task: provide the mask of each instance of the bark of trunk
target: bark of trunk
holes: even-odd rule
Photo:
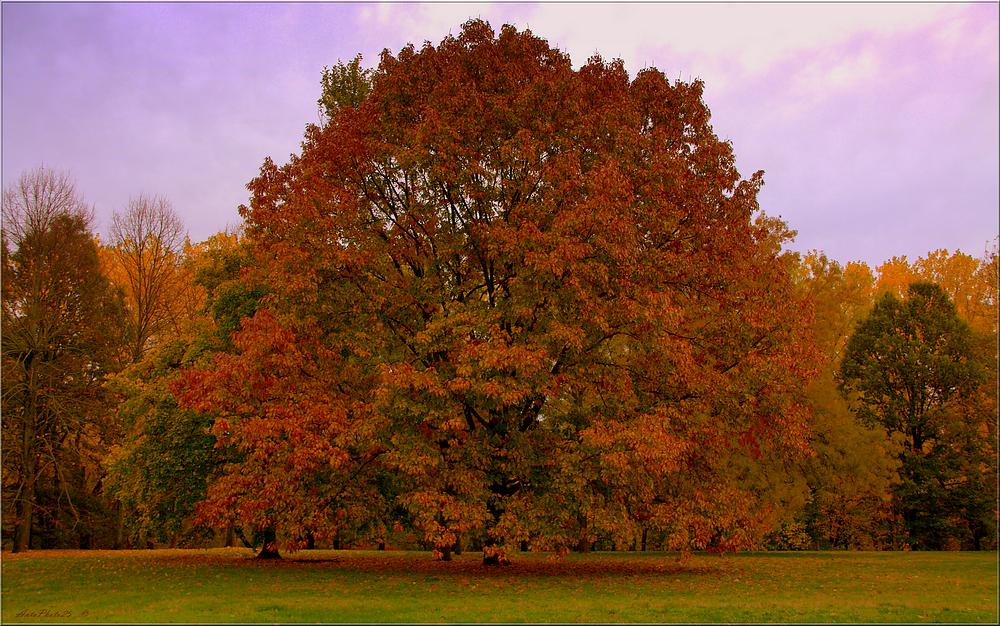
[[[235,532],[233,527],[229,526],[226,531],[225,540],[225,547],[230,548],[235,546]]]
[[[644,552],[647,550],[647,537],[648,529],[645,527],[643,527],[641,539],[641,551]]]
[[[16,510],[15,535],[11,552],[21,552],[30,549],[30,542],[35,493],[35,475],[36,469],[35,442],[35,430],[37,419],[37,412],[34,400],[34,370],[28,370],[28,383],[25,395],[24,419],[20,449],[21,459],[21,475],[22,483]]]
[[[494,553],[487,556],[484,552],[484,556],[482,564],[486,566],[490,566],[509,565],[510,563],[509,559],[505,557],[498,553]]]
[[[482,564],[486,566],[509,565],[510,561],[501,551],[501,543],[491,532],[499,523],[504,511],[504,499],[517,493],[520,487],[518,482],[505,479],[494,483],[490,488],[494,495],[487,502],[487,509],[490,514],[490,523],[486,531],[483,543],[483,559]]]
[[[460,534],[456,539],[455,543],[452,549],[455,555],[461,555],[463,550],[462,545],[462,539]]]
[[[445,547],[441,548],[440,553],[441,551],[441,559],[439,560],[446,561],[452,561],[452,550],[450,546]]]
[[[280,559],[281,557],[278,551],[276,539],[276,531],[272,528],[268,528],[263,531],[263,540],[262,547],[256,558],[259,559]]]
[[[31,522],[33,514],[34,484],[33,478],[26,481],[23,487],[21,497],[18,503],[17,510],[17,519],[15,527],[15,535],[12,550],[14,553],[26,551],[30,548]]]
[[[117,550],[123,547],[125,542],[124,537],[124,516],[123,516],[120,503],[116,502],[114,506],[115,522],[115,538],[113,544],[113,549]]]
[[[588,525],[587,518],[581,513],[577,513],[577,521],[579,525],[579,536],[575,551],[582,553],[586,553],[590,552],[591,544],[588,537]]]

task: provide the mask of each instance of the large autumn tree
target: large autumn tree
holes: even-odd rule
[[[801,454],[809,417],[798,399],[814,352],[798,334],[803,311],[790,277],[796,261],[783,252],[784,224],[761,215],[756,198],[763,174],[740,178],[731,146],[713,133],[700,82],[670,82],[661,71],[647,68],[631,79],[621,63],[594,57],[575,71],[568,57],[529,32],[472,20],[439,44],[384,53],[369,88],[332,101],[324,127],[308,127],[301,154],[281,168],[266,160],[243,212],[260,282],[271,290],[262,307],[236,336],[236,351],[189,375],[178,388],[185,405],[217,413],[214,435],[243,454],[210,489],[201,514],[222,524],[235,515],[276,530],[293,547],[306,531],[329,533],[389,504],[403,508],[411,523],[443,554],[459,535],[480,537],[486,563],[504,562],[512,545],[562,549],[605,533],[627,543],[642,523],[658,526],[674,547],[733,547],[751,543],[768,516],[758,489],[739,478],[756,459]]]

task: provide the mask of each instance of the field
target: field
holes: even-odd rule
[[[890,553],[868,552],[758,553],[734,556],[696,555],[685,561],[663,553],[600,553],[555,557],[537,554],[518,554],[512,566],[483,569],[479,554],[464,554],[449,563],[431,561],[428,553],[402,552],[320,551],[299,552],[278,562],[258,562],[244,549],[105,552],[59,551],[2,556],[2,622],[20,622],[590,622],[997,622],[997,553]]]

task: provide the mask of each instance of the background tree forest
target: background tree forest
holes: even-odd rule
[[[566,56],[529,33],[473,21],[438,45],[383,54],[376,70],[363,69],[360,57],[323,71],[320,125],[308,125],[301,152],[280,169],[267,159],[250,188],[242,229],[192,243],[167,199],[140,195],[114,215],[106,242],[94,233],[93,214],[68,177],[42,168],[26,173],[3,194],[2,269],[3,543],[12,549],[249,545],[272,557],[280,549],[359,546],[427,549],[443,560],[461,549],[483,551],[485,563],[502,563],[518,550],[997,549],[997,248],[979,256],[937,249],[917,259],[893,258],[877,268],[786,251],[793,232],[757,207],[763,173],[741,178],[730,146],[713,134],[700,83],[671,82],[653,68],[630,78],[620,62],[594,57],[576,71]]]

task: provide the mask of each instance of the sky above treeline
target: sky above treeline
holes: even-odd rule
[[[134,3],[3,3],[2,8],[2,173],[4,186],[38,165],[70,172],[84,198],[95,205],[98,231],[107,233],[111,215],[139,193],[166,196],[183,218],[194,242],[241,222],[236,208],[249,199],[246,187],[268,155],[280,164],[299,148],[306,123],[317,123],[321,68],[363,53],[365,66],[373,66],[384,48],[395,54],[407,43],[438,42],[469,18],[486,18],[497,31],[505,22],[527,29],[569,54],[577,68],[593,54],[622,59],[631,74],[653,65],[672,78],[703,80],[716,134],[732,142],[741,174],[766,171],[760,206],[798,231],[794,250],[818,249],[843,262],[860,259],[874,266],[898,254],[913,259],[939,247],[980,256],[997,235],[1000,200],[1000,77],[997,3],[615,4]]]

